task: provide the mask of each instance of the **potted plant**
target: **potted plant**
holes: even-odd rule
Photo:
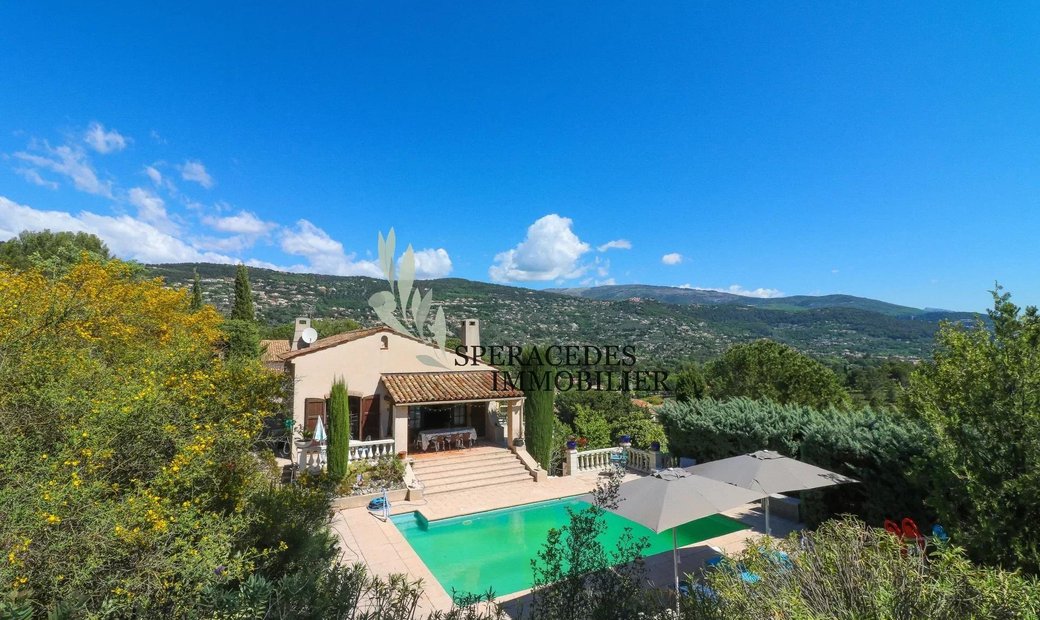
[[[524,444],[524,439],[521,437],[515,437],[513,441],[513,445],[517,447],[522,447],[526,444]]]
[[[407,453],[404,451],[399,451],[397,454],[397,458],[400,460],[405,460]]]
[[[566,442],[566,446],[569,451],[575,451],[577,448],[577,441],[573,439],[571,439]]]
[[[300,431],[300,437],[295,442],[296,447],[301,449],[310,446],[313,442],[314,431],[311,429],[302,428]]]
[[[631,436],[629,435],[621,435],[619,438],[619,444],[623,447],[630,447],[632,443]]]
[[[660,442],[656,441],[652,441],[650,445],[651,452],[652,451],[656,452],[660,451],[661,447],[661,446]]]
[[[577,444],[578,448],[583,449],[587,446],[588,442],[588,439],[584,437],[579,437],[577,440]]]

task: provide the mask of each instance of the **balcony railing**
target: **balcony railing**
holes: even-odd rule
[[[365,441],[351,441],[349,445],[348,461],[365,460],[375,460],[381,457],[394,454],[395,443],[393,438],[386,439]],[[327,446],[318,444],[313,444],[302,448],[296,447],[297,463],[300,471],[319,471],[327,465]]]
[[[622,466],[637,472],[648,474],[658,469],[670,466],[671,459],[657,452],[638,449],[630,447],[614,447],[568,453],[565,465],[565,475],[575,475],[583,472],[604,470],[612,466]]]
[[[362,460],[360,459],[374,460],[384,456],[389,456],[394,454],[395,450],[395,440],[392,438],[386,439],[363,441],[351,441],[349,445],[349,453],[348,457],[349,461]]]

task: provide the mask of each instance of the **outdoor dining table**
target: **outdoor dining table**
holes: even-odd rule
[[[455,435],[464,434],[467,440],[471,442],[475,441],[477,437],[475,428],[471,427],[457,427],[454,428],[430,429],[419,431],[418,435],[420,443],[424,450],[427,450],[435,444],[435,440],[440,437],[450,438]]]

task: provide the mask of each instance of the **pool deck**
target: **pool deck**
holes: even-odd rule
[[[395,526],[372,515],[364,507],[336,511],[331,526],[340,539],[341,563],[363,562],[373,574],[385,577],[392,574],[406,573],[413,579],[422,579],[425,592],[419,604],[420,616],[435,610],[447,610],[452,606],[451,598]],[[428,520],[434,520],[580,494],[593,490],[599,477],[595,472],[576,476],[551,478],[539,483],[521,483],[436,494],[418,502],[398,502],[393,505],[391,515],[419,510]],[[756,503],[722,513],[746,524],[746,529],[684,547],[680,552],[680,571],[693,572],[720,549],[728,553],[738,552],[744,548],[748,538],[764,536],[764,516]],[[673,579],[671,552],[646,557],[647,576],[653,583],[665,585],[672,583]],[[782,537],[799,528],[799,524],[773,516],[770,520],[773,534]],[[499,597],[508,610],[525,603],[530,592],[523,591]],[[639,478],[638,474],[628,473],[624,480]]]

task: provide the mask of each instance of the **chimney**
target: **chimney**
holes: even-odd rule
[[[290,349],[291,351],[295,351],[299,349],[305,348],[310,345],[302,340],[303,332],[311,327],[311,322],[310,318],[304,317],[298,317],[295,321],[294,333],[292,339]]]
[[[479,321],[476,319],[465,319],[462,323],[460,334],[461,344],[467,349],[467,355],[472,355],[473,347],[480,347]]]

